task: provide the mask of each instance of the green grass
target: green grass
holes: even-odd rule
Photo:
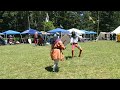
[[[81,47],[83,48],[83,52],[81,56],[82,57],[78,57],[78,52],[79,52],[77,48],[75,50],[75,56],[73,59],[69,58],[59,62],[59,72],[56,73],[54,72],[47,71],[45,68],[50,66],[53,65],[53,62],[50,57],[50,46],[39,46],[35,47],[29,44],[13,45],[0,46],[0,78],[3,79],[115,79],[113,78],[117,79],[120,78],[120,43],[113,41],[100,41],[96,42],[92,41],[94,42],[88,42],[80,43]],[[63,52],[66,57],[69,56],[71,56],[71,45],[67,45],[67,48]]]

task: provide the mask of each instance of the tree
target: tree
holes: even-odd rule
[[[3,21],[1,22],[0,23],[0,28],[1,32],[9,29],[13,29],[21,32],[29,28],[29,24],[31,29],[32,28],[36,29],[40,31],[43,30],[47,31],[56,28],[61,26],[59,25],[62,25],[64,29],[76,28],[79,29],[92,30],[97,32],[98,24],[98,11],[0,11],[0,21]],[[107,31],[108,32],[112,31],[120,25],[120,11],[99,11],[99,32],[103,31]],[[46,23],[45,21],[46,15],[46,13],[48,13],[50,22]],[[89,16],[90,16],[93,20],[90,20],[89,21]],[[93,22],[94,19],[95,23],[93,23]],[[29,16],[29,21],[28,19]]]
[[[41,30],[46,31],[48,31],[54,29],[55,29],[55,28],[52,21],[46,22],[44,21],[42,24],[44,29]]]

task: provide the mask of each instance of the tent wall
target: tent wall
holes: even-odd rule
[[[118,26],[115,30],[110,33],[120,34],[120,26]]]
[[[110,40],[110,33],[108,32],[100,32],[99,37],[98,35],[98,40]]]

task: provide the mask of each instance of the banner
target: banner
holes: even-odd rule
[[[46,15],[46,20],[44,21],[49,22],[49,16],[47,12]]]
[[[92,21],[95,25],[95,22],[92,17],[89,16],[89,20],[93,20]]]

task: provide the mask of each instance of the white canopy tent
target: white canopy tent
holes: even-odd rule
[[[120,26],[118,26],[115,30],[110,33],[112,33],[119,34],[120,32]]]
[[[85,32],[75,28],[74,28],[67,30],[71,33],[73,31],[74,31],[79,35],[85,34]]]
[[[108,32],[100,32],[99,37],[98,35],[97,40],[110,40],[110,34],[112,33]]]

